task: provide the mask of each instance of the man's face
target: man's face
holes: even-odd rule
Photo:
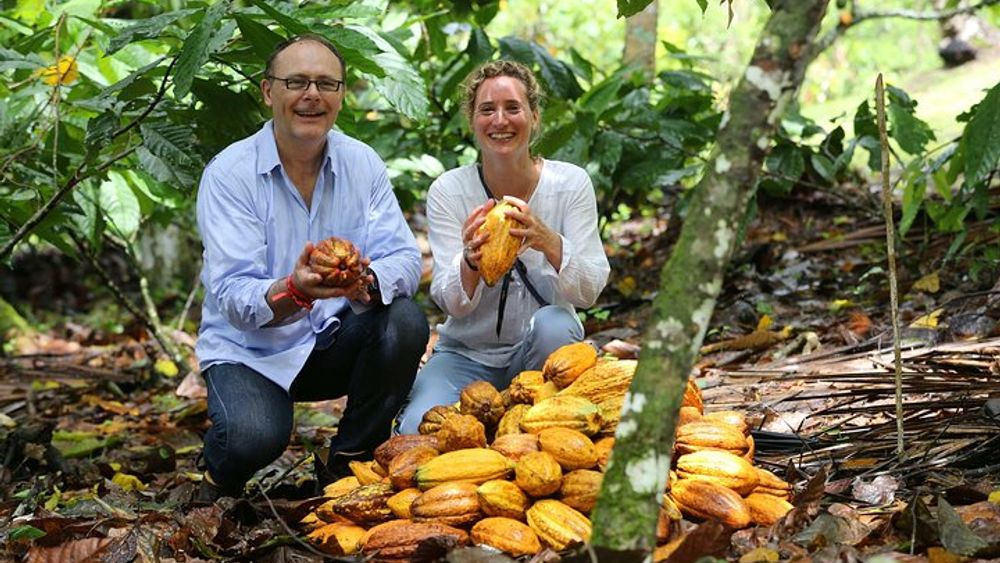
[[[310,83],[304,90],[289,90],[284,80],[266,79],[261,82],[262,93],[266,104],[272,109],[275,133],[279,142],[317,142],[322,140],[335,123],[343,102],[344,86],[335,92],[322,92],[315,83]],[[294,78],[323,81],[343,81],[344,77],[339,60],[327,47],[315,41],[304,40],[293,44],[281,51],[274,60],[271,72],[274,77],[285,79]]]

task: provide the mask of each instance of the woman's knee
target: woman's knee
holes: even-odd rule
[[[584,334],[583,327],[575,314],[564,308],[550,305],[539,309],[532,317],[530,325],[528,339],[533,341],[544,347],[558,346],[583,340]]]

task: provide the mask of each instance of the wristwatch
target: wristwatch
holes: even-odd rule
[[[372,276],[373,281],[366,286],[366,290],[369,296],[374,296],[379,294],[379,284],[377,276],[374,271],[370,268],[366,268],[365,274]]]

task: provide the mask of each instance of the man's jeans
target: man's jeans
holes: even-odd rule
[[[213,424],[205,436],[204,459],[211,477],[227,496],[238,496],[246,483],[255,473],[279,457],[288,445],[293,425],[293,402],[326,400],[348,395],[347,406],[330,445],[330,460],[339,455],[370,460],[372,450],[388,438],[392,421],[410,390],[429,335],[428,323],[421,309],[409,299],[397,298],[387,307],[378,307],[357,316],[348,310],[331,346],[323,350],[314,350],[288,392],[255,371],[242,364],[221,364],[210,367],[204,374],[208,388],[208,415]]]

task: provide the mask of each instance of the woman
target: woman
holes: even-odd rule
[[[464,107],[481,154],[482,164],[465,166],[446,172],[431,185],[427,203],[430,243],[435,265],[430,296],[449,315],[445,323],[437,327],[440,337],[432,356],[418,374],[408,404],[398,420],[400,433],[415,433],[424,413],[435,405],[455,403],[466,384],[486,379],[498,389],[506,388],[514,376],[526,369],[540,369],[548,355],[559,346],[583,340],[584,333],[574,308],[592,306],[606,283],[610,268],[598,232],[595,194],[588,174],[576,165],[534,157],[529,148],[540,127],[539,86],[530,70],[517,62],[500,60],[483,65],[466,79]],[[486,236],[474,234],[498,199],[510,201],[517,209],[506,212],[520,225],[510,233],[524,239],[517,267],[493,287],[486,287],[477,270]]]

